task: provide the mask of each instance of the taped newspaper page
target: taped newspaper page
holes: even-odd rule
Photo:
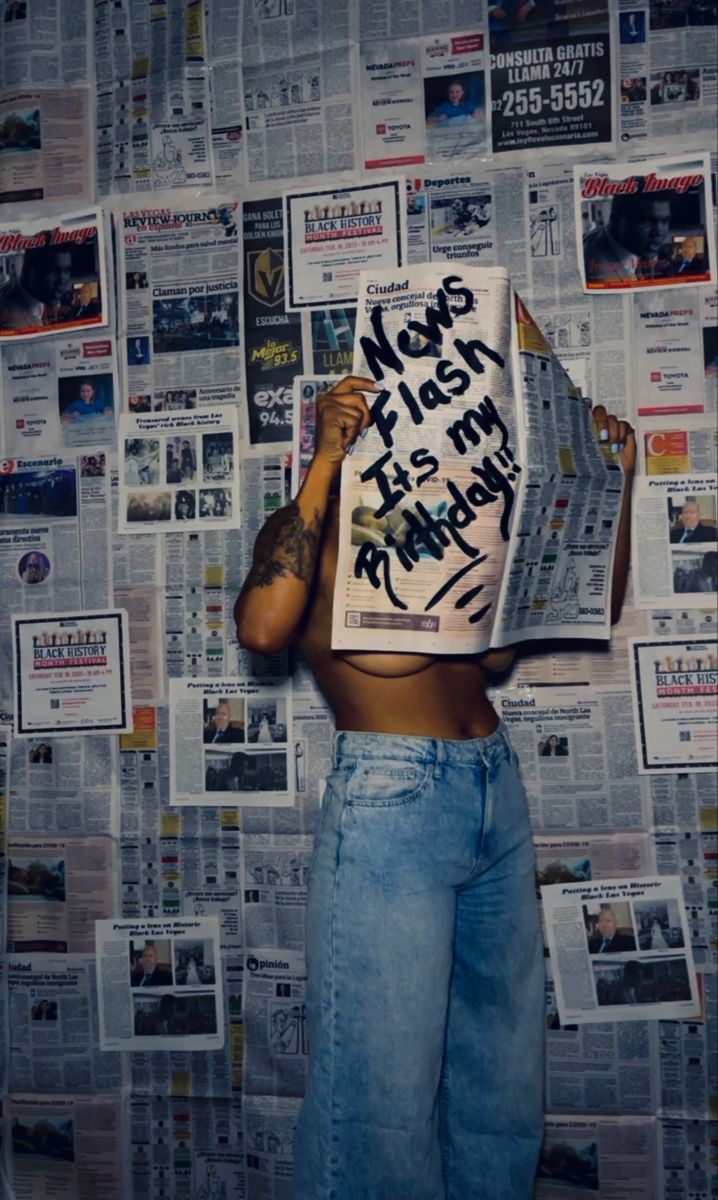
[[[132,711],[129,662],[129,640],[127,614],[121,610],[99,610],[74,614],[51,614],[13,617],[13,669],[15,685],[15,737],[34,737],[40,734],[50,734],[54,737],[67,737],[96,732],[126,732],[132,729]]]
[[[714,771],[718,766],[718,646],[715,635],[691,638],[667,637],[629,640],[634,700],[634,719],[639,768],[640,773]]]
[[[104,1200],[126,1200],[130,1183],[125,1174],[126,1162],[123,1137],[123,1118],[124,1100],[121,1092],[80,1092],[77,1084],[66,1094],[37,1093],[11,1094],[8,1099],[8,1139],[12,1162],[14,1195],[20,1200],[71,1200],[83,1196],[102,1196]]]
[[[101,446],[114,449],[116,442],[116,420],[119,392],[114,338],[106,336],[81,336],[37,343],[31,341],[6,347],[3,351],[0,376],[4,416],[4,455],[29,457],[41,449],[42,453],[80,446]]]
[[[70,196],[75,201],[92,200],[90,124],[90,92],[88,88],[52,88],[0,94],[0,203],[16,204],[38,200],[53,200]]]
[[[360,271],[367,269],[400,268],[406,263],[406,215],[405,182],[402,177],[339,188],[292,190],[283,193],[284,217],[284,256],[287,279],[286,308],[292,311],[315,307],[324,308],[333,303],[344,301],[355,302]]]
[[[684,287],[716,281],[716,253],[709,155],[646,159],[638,165],[615,162],[574,166],[575,222],[579,272],[586,292]]]
[[[223,1048],[225,1037],[225,1017],[218,917],[209,916],[200,918],[178,918],[155,920],[105,920],[96,922],[96,950],[98,973],[100,1046],[104,1050],[169,1050],[174,1046],[179,1050],[217,1050]]]
[[[638,452],[638,469],[640,475],[692,475],[704,472],[718,474],[718,434],[714,417],[706,415],[700,416],[657,416],[640,421],[637,440]]]
[[[548,885],[542,888],[541,894],[561,1025],[611,1021],[632,1021],[656,1018],[683,1019],[699,1016],[701,1009],[680,878],[667,876]]]
[[[108,324],[108,301],[102,216],[98,208],[54,218],[51,225],[48,218],[0,224],[0,341],[9,342]]]
[[[520,150],[542,150],[552,147],[610,146],[614,136],[611,51],[608,0],[578,0],[570,5],[536,3],[532,0],[488,0],[488,13],[492,107],[492,148],[494,154]]]
[[[292,458],[292,496],[296,494],[304,480],[315,448],[316,420],[316,408],[317,398],[329,390],[338,382],[337,376],[325,375],[308,376],[308,375],[295,376],[294,385],[293,435]]]
[[[118,527],[119,533],[142,533],[151,530],[163,532],[238,528],[240,523],[239,451],[238,416],[236,405],[183,412],[168,412],[135,415],[126,413],[120,416],[120,461]]]
[[[635,479],[632,547],[635,602],[638,607],[685,609],[716,604],[718,551],[718,529],[716,503],[718,477],[713,473],[691,475],[658,475],[640,476]]]
[[[718,347],[716,335],[716,304],[713,289],[682,286],[680,289],[668,288],[659,295],[637,293],[632,297],[633,307],[635,405],[634,412],[637,417],[680,415],[682,427],[684,415],[711,413],[715,419],[718,372]],[[695,275],[694,267],[700,265],[695,256],[695,240],[687,236],[681,244],[678,271],[689,279]]]
[[[171,678],[170,683],[170,792],[172,805],[275,805],[290,806],[294,804],[295,772],[290,680],[224,678],[185,679]]]
[[[540,636],[609,637],[608,591],[622,492],[622,475],[616,456],[599,449],[587,407],[511,286],[504,268],[453,268],[435,265],[362,275],[354,373],[376,379],[382,389],[371,402],[373,422],[343,464],[338,565],[332,642],[335,648],[472,654],[493,646]]]
[[[9,952],[16,954],[90,954],[94,947],[94,921],[110,917],[116,905],[114,840],[110,837],[53,837],[13,836],[8,838],[8,885],[7,940]]]
[[[619,1200],[655,1200],[661,1192],[661,1173],[656,1141],[656,1119],[652,1116],[629,1116],[624,1108],[620,1116],[592,1115],[546,1115],[544,1123],[544,1135],[535,1183],[534,1200],[584,1200],[588,1196],[599,1196]],[[630,1065],[625,1073],[635,1087],[636,1067],[634,1038]],[[604,1057],[601,1068],[605,1088],[607,1063]],[[571,1088],[577,1085],[575,1062]],[[588,1105],[588,1112],[595,1111]]]

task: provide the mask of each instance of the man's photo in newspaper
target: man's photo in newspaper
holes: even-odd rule
[[[134,487],[139,486],[155,485],[160,483],[160,443],[158,439],[142,438],[127,438],[125,442],[124,476],[126,485]]]
[[[625,902],[616,902],[610,903],[601,902],[582,905],[589,953],[593,955],[632,952],[636,952],[636,939],[629,904]]]
[[[131,939],[129,945],[130,971],[130,983],[132,987],[169,987],[173,986],[171,943],[169,939],[145,940],[137,941]]]
[[[715,0],[649,0],[650,31],[692,27],[716,26],[716,7]]]
[[[65,859],[44,859],[33,856],[32,858],[22,857],[16,854],[8,862],[8,897],[19,897],[27,901],[51,901],[62,903],[66,902],[65,873]]]
[[[221,482],[231,480],[234,464],[234,441],[232,432],[208,433],[202,435],[202,446],[203,478],[205,482]]]
[[[28,522],[34,517],[42,518],[42,522],[77,516],[77,471],[72,468],[43,468],[35,470],[25,470],[21,468],[0,476],[0,525],[19,525],[18,518]]]
[[[233,290],[210,295],[152,300],[153,350],[155,354],[165,354],[189,351],[205,351],[239,346],[239,312],[238,291]]]
[[[212,489],[200,489],[199,510],[199,518],[228,520],[232,515],[232,494],[229,488],[214,488]]]
[[[232,743],[243,743],[245,739],[245,702],[243,697],[219,698],[210,697],[203,700],[203,716],[204,720],[203,735],[203,744]]]
[[[166,993],[160,994],[133,993],[132,999],[134,1019],[133,1026],[135,1037],[177,1037],[182,1038],[199,1035],[216,1035],[218,1031],[217,1016],[217,1002],[214,992],[208,994]]]
[[[126,518],[128,522],[145,522],[170,521],[172,513],[172,500],[170,492],[151,492],[139,491],[127,496]]]
[[[165,483],[170,484],[182,484],[195,482],[197,474],[197,454],[196,439],[194,435],[180,436],[175,435],[166,439],[165,446]]]
[[[235,792],[239,793],[286,792],[288,785],[288,753],[286,747],[280,751],[265,752],[259,751],[223,751],[212,749],[205,750],[205,791],[210,792]]]
[[[154,394],[152,407],[155,412],[164,412],[197,408],[197,390],[190,388],[182,390],[168,390]]]
[[[205,986],[214,985],[216,981],[213,943],[211,939],[204,938],[200,939],[175,938],[173,946],[175,983],[177,987],[186,986]]]
[[[111,373],[59,377],[57,382],[59,415],[68,446],[91,443],[102,444],[114,440],[114,396],[113,377]]]
[[[50,574],[51,568],[50,560],[46,554],[40,551],[29,551],[22,555],[18,563],[18,574],[23,583],[33,585],[44,582]]]
[[[540,1193],[541,1181],[548,1181],[571,1188],[570,1195],[577,1189],[597,1193],[599,1185],[598,1166],[598,1150],[597,1141],[591,1140],[548,1137],[544,1140],[537,1170],[537,1185]]]
[[[13,1154],[17,1156],[30,1156],[62,1162],[75,1162],[74,1137],[74,1121],[63,1115],[55,1116],[44,1110],[36,1116],[27,1112],[21,1117],[13,1117],[11,1133]]]
[[[716,497],[712,495],[694,496],[690,494],[670,493],[667,500],[669,542],[672,548],[671,554],[672,586],[674,594],[703,593],[715,595],[718,588],[718,526],[716,518]]]
[[[102,324],[101,272],[97,232],[95,228],[77,232],[78,240],[52,240],[57,231],[48,229],[22,240],[34,243],[21,251],[2,251],[4,245],[14,245],[11,234],[0,235],[0,336],[25,336]]]
[[[689,973],[686,959],[682,957],[647,959],[631,958],[623,962],[607,962],[595,959],[592,963],[598,1007],[648,1005],[690,1002],[692,997]]]

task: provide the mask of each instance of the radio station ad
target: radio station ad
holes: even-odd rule
[[[633,706],[639,773],[646,774],[661,772],[714,772],[718,766],[718,644],[714,635],[691,638],[657,637],[646,639],[629,638],[629,659],[634,700]]]
[[[15,736],[28,738],[45,733],[57,737],[104,732],[120,733],[132,731],[132,707],[130,685],[128,616],[124,610],[104,610],[70,614],[51,614],[13,617],[13,667],[15,710]]]
[[[284,251],[287,274],[286,308],[290,310],[330,307],[341,300],[355,303],[358,290],[358,278],[360,270],[402,267],[406,262],[406,215],[405,182],[402,176],[394,179],[361,184],[337,190],[312,189],[284,192]]]
[[[611,1021],[680,1020],[700,1016],[701,1007],[680,879],[679,875],[546,885],[541,890],[546,932],[554,978],[559,1018],[562,1026]]]
[[[219,938],[219,919],[216,915],[193,919],[175,918],[152,920],[100,920],[95,924],[98,985],[100,1045],[102,1050],[220,1050],[225,1041],[223,987]]]
[[[295,797],[296,760],[292,720],[291,680],[224,678],[171,678],[169,690],[170,718],[170,796],[172,805],[216,806],[220,805],[293,806]]]

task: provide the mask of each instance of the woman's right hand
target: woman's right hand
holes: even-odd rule
[[[319,396],[317,402],[314,459],[331,465],[336,471],[357,437],[371,424],[371,415],[364,391],[375,393],[379,391],[374,381],[364,377],[347,376],[341,378],[331,390]]]

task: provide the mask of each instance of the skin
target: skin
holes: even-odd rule
[[[231,717],[229,705],[221,701],[217,706],[213,716],[212,721],[217,731],[222,731],[226,730],[230,723]]]
[[[157,966],[158,958],[157,952],[155,946],[146,946],[140,957],[139,964],[143,972],[151,975]]]
[[[602,909],[597,922],[597,928],[602,938],[613,938],[616,932],[617,925],[615,916],[612,910],[606,909]]]
[[[694,238],[687,237],[681,245],[679,253],[682,259],[689,262],[697,255],[697,245]]]
[[[317,400],[316,448],[303,485],[294,501],[268,518],[255,543],[253,564],[234,609],[237,637],[242,645],[256,653],[276,654],[296,639],[336,717],[337,729],[406,734],[459,740],[491,734],[499,722],[485,691],[489,677],[504,673],[514,660],[514,650],[493,650],[479,655],[453,656],[375,652],[336,652],[331,649],[331,621],[337,559],[339,506],[337,492],[339,468],[350,446],[371,421],[365,394],[379,391],[372,380],[348,375]],[[598,407],[592,411],[597,435],[618,448],[627,479],[614,569],[612,611],[617,620],[625,589],[629,558],[630,488],[635,461],[635,438],[629,426]]]
[[[700,521],[700,509],[698,505],[695,501],[686,501],[683,506],[681,511],[680,518],[681,523],[687,532],[696,528]]]
[[[618,242],[632,253],[642,258],[655,257],[666,240],[670,230],[671,216],[670,201],[654,199],[640,202],[631,213],[620,218],[617,224],[616,235]]]

